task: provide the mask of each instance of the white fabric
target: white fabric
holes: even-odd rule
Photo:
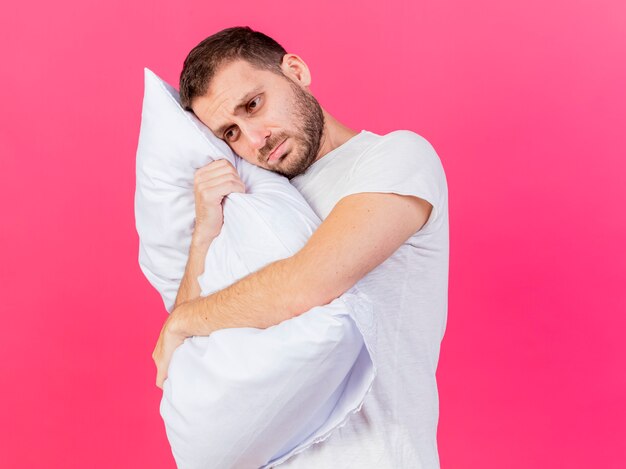
[[[174,457],[180,468],[260,467],[270,462],[278,463],[326,438],[360,408],[374,380],[375,370],[368,347],[374,341],[372,307],[368,297],[355,287],[326,306],[319,306],[299,316],[266,329],[238,328],[219,330],[207,337],[189,337],[173,354],[160,408]],[[292,255],[301,248],[320,221],[301,195],[284,177],[249,164],[237,156],[190,113],[180,108],[178,92],[145,68],[145,90],[137,158],[137,184],[135,196],[136,227],[140,237],[139,263],[144,274],[161,295],[170,313],[184,271],[193,225],[193,177],[196,169],[222,156],[234,164],[246,186],[246,194],[233,193],[224,200],[224,223],[221,233],[211,244],[205,262],[205,273],[198,278],[203,296],[220,289],[273,261]]]
[[[433,147],[422,136],[407,130],[399,130],[382,136],[363,130],[345,143],[318,160],[303,174],[290,180],[304,196],[321,219],[325,219],[336,203],[343,197],[360,192],[381,192],[417,196],[430,202],[434,208],[426,225],[403,244],[394,254],[357,284],[373,302],[376,333],[376,341],[372,348],[378,373],[371,392],[366,398],[361,411],[350,418],[347,423],[322,443],[314,445],[281,465],[279,469],[358,468],[390,468],[434,469],[439,467],[436,437],[438,417],[438,397],[435,373],[447,318],[449,239],[447,182],[441,162]]]

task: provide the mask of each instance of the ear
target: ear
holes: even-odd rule
[[[305,62],[296,54],[285,54],[283,57],[281,67],[285,75],[300,84],[301,86],[308,87],[311,82],[311,77],[309,69]]]

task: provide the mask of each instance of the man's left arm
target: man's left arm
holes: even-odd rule
[[[266,328],[303,313],[316,306],[327,304],[345,292],[369,272],[385,260],[427,222],[433,206],[424,199],[391,193],[363,192],[350,195],[341,199],[299,252],[288,258],[274,262],[234,283],[230,286],[209,296],[201,297],[183,304],[175,309],[164,324],[153,357],[157,366],[157,386],[161,387],[167,375],[167,368],[174,349],[188,336],[207,336],[218,329],[238,327]]]

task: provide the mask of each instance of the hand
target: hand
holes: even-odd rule
[[[172,326],[174,313],[172,312],[164,324],[152,355],[154,361],[157,368],[156,386],[163,389],[163,383],[167,377],[169,365],[172,356],[176,348],[183,343],[186,337],[175,330]]]
[[[226,159],[218,159],[196,170],[194,177],[194,189],[196,218],[193,236],[196,241],[204,241],[209,242],[220,233],[223,223],[223,211],[222,202],[224,197],[233,192],[245,193],[245,185],[241,180],[234,166]]]

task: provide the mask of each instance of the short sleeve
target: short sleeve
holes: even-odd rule
[[[425,138],[410,130],[398,130],[383,136],[379,142],[364,152],[356,161],[351,170],[346,191],[343,196],[364,192],[396,193],[402,195],[412,195],[428,201],[434,207],[429,219],[422,229],[433,225],[439,218],[441,213],[447,206],[447,184],[444,170],[440,159],[433,147]]]

